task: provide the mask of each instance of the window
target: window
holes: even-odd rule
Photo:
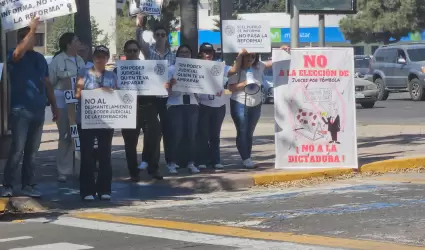
[[[36,43],[35,46],[44,46],[44,33],[36,33],[35,36]]]
[[[364,46],[355,46],[353,47],[354,49],[354,55],[364,55]]]
[[[355,60],[355,68],[368,68],[370,63],[370,57],[356,57]]]
[[[372,56],[375,52],[379,47],[380,46],[372,46]]]
[[[394,63],[396,62],[397,54],[397,50],[395,49],[380,49],[382,50],[378,50],[375,56],[376,60],[376,62],[383,62],[390,63]]]
[[[407,53],[409,57],[410,61],[414,62],[425,61],[425,48],[416,48],[414,49],[409,49],[408,48]]]

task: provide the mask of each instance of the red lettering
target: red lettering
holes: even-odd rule
[[[280,70],[279,76],[285,76],[285,71],[284,70]]]
[[[326,56],[322,55],[320,55],[316,57],[316,55],[304,55],[304,68],[315,68],[316,66],[316,65],[321,68],[325,68],[327,65],[327,60]]]
[[[339,75],[345,77],[350,75],[348,70],[341,70],[339,73]]]
[[[323,148],[322,145],[319,145],[317,151],[318,152],[323,152]]]
[[[296,155],[294,156],[288,156],[288,162],[291,163],[340,163],[341,161],[340,156],[336,155],[316,155],[312,156],[304,155]],[[344,162],[345,157],[343,156],[341,156],[341,157]]]
[[[302,145],[302,152],[314,152],[314,145],[310,144],[311,145]]]

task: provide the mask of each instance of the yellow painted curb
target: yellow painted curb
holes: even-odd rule
[[[136,225],[157,228],[162,228],[166,229],[177,230],[214,235],[216,235],[261,240],[267,240],[303,244],[341,248],[349,247],[351,249],[374,250],[378,249],[395,250],[408,250],[425,249],[422,247],[404,245],[395,243],[366,240],[361,240],[330,237],[326,236],[310,235],[279,232],[267,232],[256,230],[235,227],[184,222],[164,220],[142,218],[126,216],[118,216],[110,214],[100,213],[77,213],[72,215],[74,217],[84,219],[88,219],[126,224]]]
[[[314,170],[297,171],[291,172],[277,172],[264,174],[260,174],[252,175],[253,180],[255,185],[262,185],[274,183],[279,182],[285,182],[298,180],[319,177],[333,177],[351,173],[353,172],[353,169],[316,169]]]
[[[389,160],[379,161],[363,165],[360,169],[360,172],[368,172],[385,173],[390,171],[406,169],[412,169],[416,168],[425,167],[425,157],[416,157],[414,158],[393,159]]]
[[[0,213],[4,213],[6,210],[9,202],[9,198],[0,198]]]

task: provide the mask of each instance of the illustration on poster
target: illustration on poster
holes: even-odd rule
[[[145,80],[149,80],[149,77],[142,74],[142,71],[146,68],[143,66],[131,65],[129,66],[120,66],[120,77],[121,85],[139,85],[143,84]]]
[[[199,74],[199,70],[203,68],[202,67],[201,65],[182,63],[178,63],[179,68],[177,72],[176,73],[177,77],[176,81],[182,81],[190,83],[199,83],[199,79],[205,79],[204,75]]]
[[[63,3],[59,4],[47,6],[45,8],[36,10],[29,13],[25,14],[25,16],[20,16],[16,17],[13,19],[14,23],[18,23],[23,22],[25,17],[25,20],[30,20],[34,18],[35,17],[41,17],[50,13],[58,11],[65,7],[70,8],[70,12],[72,12],[72,6],[69,4],[65,6],[65,5],[66,4]],[[35,8],[39,8],[39,6],[46,5],[50,4],[51,1],[45,0],[37,0],[36,5],[30,4],[32,3],[26,4],[18,5],[13,5],[12,8],[2,12],[1,14],[1,18],[3,18],[7,17],[12,14],[15,14],[23,12],[27,12],[27,11]],[[11,2],[5,1],[4,1],[0,3],[1,8],[2,7],[6,4]]]
[[[85,111],[84,113],[85,119],[127,119],[129,114],[131,114],[132,106],[133,99],[129,96],[124,95],[123,98],[125,105],[110,105],[102,98],[96,100],[95,98],[89,99],[85,99],[84,106],[85,104]]]

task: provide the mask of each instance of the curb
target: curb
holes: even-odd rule
[[[277,172],[264,174],[260,174],[252,175],[251,177],[253,180],[254,186],[258,186],[282,182],[287,182],[299,180],[306,179],[321,177],[336,177],[347,174],[354,173],[385,173],[393,171],[418,168],[425,167],[425,157],[415,157],[411,158],[394,159],[379,161],[363,165],[358,169],[326,169],[308,170],[288,172]]]

